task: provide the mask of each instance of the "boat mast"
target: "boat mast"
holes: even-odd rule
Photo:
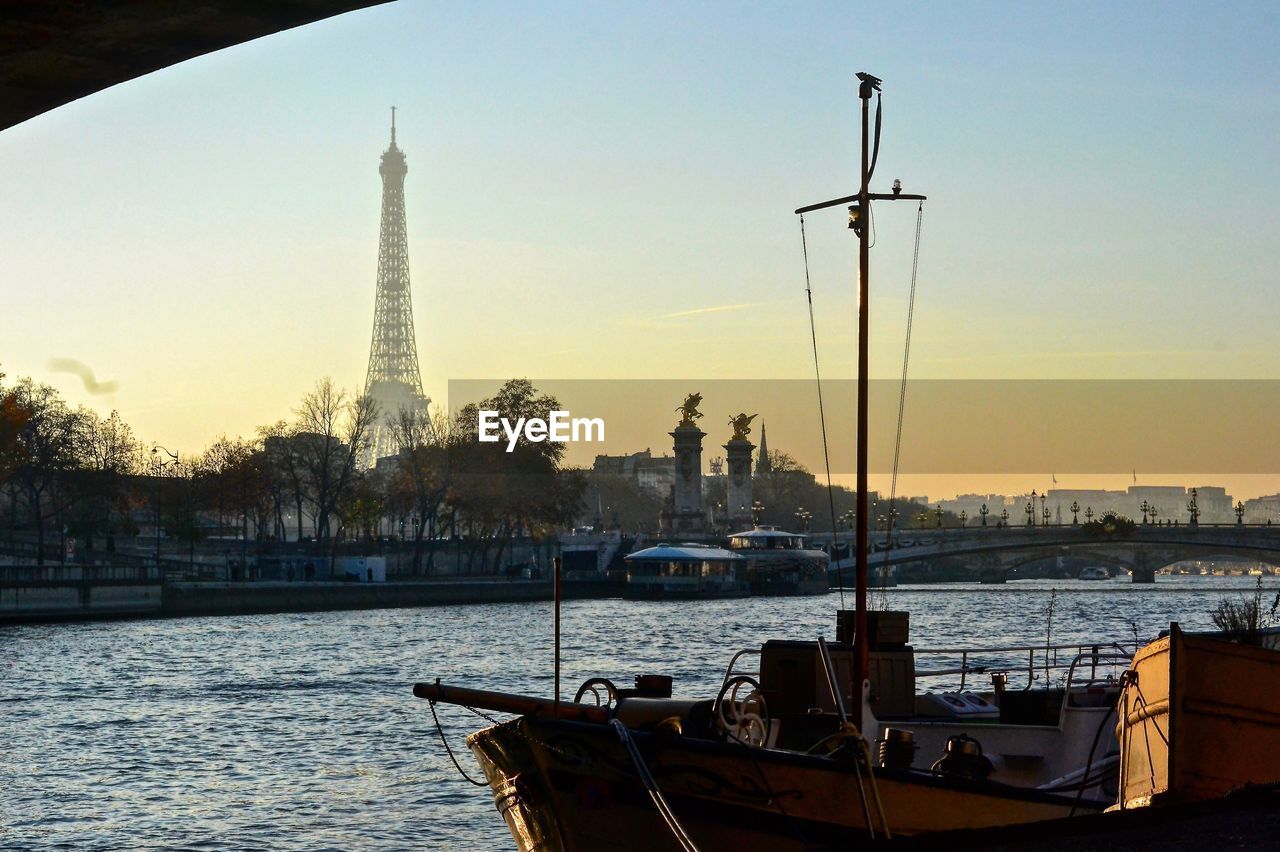
[[[853,721],[860,732],[863,724],[863,687],[868,675],[867,603],[868,569],[868,438],[869,326],[869,246],[870,228],[866,226],[870,215],[869,182],[869,104],[873,90],[879,90],[879,79],[860,73],[859,97],[861,101],[861,160],[859,206],[858,214],[864,217],[856,231],[859,241],[858,322],[858,358],[856,452],[855,656],[853,676]]]
[[[858,75],[861,106],[861,151],[860,190],[858,194],[799,208],[794,212],[799,215],[812,211],[854,202],[849,208],[849,226],[859,238],[858,322],[858,362],[856,448],[855,601],[855,647],[853,672],[852,721],[862,730],[862,698],[868,673],[867,604],[868,572],[868,423],[870,267],[869,262],[871,201],[876,200],[925,200],[926,196],[902,193],[896,180],[892,194],[870,193],[871,168],[874,164],[871,145],[869,103],[873,92],[880,92],[881,79],[860,71]],[[877,119],[877,147],[880,126]]]

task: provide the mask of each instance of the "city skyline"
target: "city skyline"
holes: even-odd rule
[[[943,378],[1273,378],[1275,274],[1266,247],[1276,219],[1269,199],[1280,186],[1269,143],[1280,129],[1274,14],[1260,4],[1204,13],[1189,4],[1164,7],[1154,20],[1139,8],[848,10],[832,5],[800,10],[650,7],[623,11],[501,5],[467,10],[396,4],[350,14],[202,57],[88,97],[0,133],[0,172],[7,182],[0,241],[0,371],[50,383],[72,402],[120,412],[142,438],[189,451],[283,418],[321,375],[354,390],[362,387],[374,301],[379,196],[372,160],[385,146],[387,108],[396,103],[403,147],[414,163],[405,194],[425,395],[442,400],[448,380],[484,376],[804,378],[812,372],[795,206],[851,189],[856,69],[885,78],[884,156],[876,180],[927,193],[912,376]],[[835,213],[807,220],[824,375],[846,379],[853,371],[852,241]],[[888,378],[899,370],[913,216],[887,210],[878,221],[872,350],[874,374]],[[1276,492],[1276,478],[1235,475],[1213,480],[1246,497]],[[78,360],[115,391],[95,395],[82,377],[50,367],[55,358]],[[1044,474],[1024,474],[992,492],[1037,487]],[[910,474],[900,491],[947,493]],[[1189,192],[1202,196],[1196,216],[1185,215]],[[972,476],[955,478],[954,493],[974,489]],[[921,47],[907,58],[894,37]]]

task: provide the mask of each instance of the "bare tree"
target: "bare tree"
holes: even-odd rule
[[[387,507],[399,515],[403,527],[410,514],[419,521],[413,525],[413,557],[411,573],[430,575],[434,566],[434,548],[429,548],[425,568],[423,564],[423,540],[432,541],[437,537],[440,517],[451,482],[449,443],[454,426],[445,414],[427,416],[408,408],[401,410],[392,425],[394,439],[399,449],[394,469],[387,478]]]
[[[320,380],[312,391],[306,394],[296,410],[298,433],[292,439],[296,444],[305,482],[315,506],[316,534],[319,541],[333,540],[332,520],[339,517],[337,512],[340,502],[353,493],[355,483],[360,474],[358,462],[366,452],[372,427],[378,415],[377,403],[369,396],[352,397],[344,390],[336,387],[329,377]]]
[[[118,529],[130,525],[131,494],[128,485],[130,476],[142,471],[142,450],[131,429],[115,410],[106,419],[82,407],[77,413],[78,422],[76,456],[80,469],[68,476],[68,484],[73,490],[74,505],[69,513],[69,527],[73,534],[84,538],[86,550],[92,550],[95,536],[106,536],[109,551],[114,549],[114,536]]]
[[[43,565],[46,524],[52,520],[57,521],[68,504],[69,494],[63,486],[65,473],[76,468],[78,461],[76,454],[82,423],[82,415],[69,409],[53,388],[24,378],[15,386],[16,404],[27,416],[18,432],[13,452],[14,466],[11,477],[16,493],[25,505],[28,518],[35,528],[37,563]]]
[[[303,538],[304,505],[308,502],[303,466],[295,438],[299,431],[297,426],[282,420],[257,430],[263,449],[263,469],[266,487],[274,510],[274,523],[276,536],[283,542],[287,538],[284,520],[284,508],[286,499],[290,501],[296,513],[296,530],[298,541]]]

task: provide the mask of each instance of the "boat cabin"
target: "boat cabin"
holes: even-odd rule
[[[757,526],[750,530],[729,535],[729,549],[736,551],[782,550],[800,550],[805,548],[804,535],[782,531],[773,526]]]
[[[753,595],[801,595],[824,594],[830,586],[828,574],[831,559],[824,550],[807,548],[804,535],[784,531],[772,526],[757,526],[750,530],[731,534],[728,539],[729,549],[747,559],[746,574]]]
[[[743,597],[751,593],[745,574],[746,561],[743,556],[718,547],[692,543],[676,544],[661,543],[656,546],[637,551],[625,557],[628,575],[623,597],[635,599],[685,599]]]

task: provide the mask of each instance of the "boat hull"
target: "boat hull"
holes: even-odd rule
[[[1280,712],[1276,711],[1275,696],[1280,694],[1280,650],[1185,634],[1174,624],[1168,635],[1141,649],[1133,659],[1131,679],[1122,696],[1120,734],[1122,762],[1121,797],[1122,807],[1185,803],[1213,799],[1250,784],[1258,785],[1280,783]]]
[[[625,584],[622,588],[622,595],[625,599],[636,600],[688,600],[738,598],[748,597],[752,593],[745,584],[723,585],[682,586],[640,583],[632,581]]]
[[[845,848],[866,840],[868,833],[854,763],[849,760],[635,731],[632,736],[667,804],[700,850],[712,850]],[[467,739],[493,790],[496,803],[521,851],[550,852],[605,849],[652,850],[680,848],[639,779],[635,766],[614,730],[609,726],[524,717],[474,733]],[[879,772],[875,782],[894,835],[1034,822],[1096,811],[1101,805],[1085,802],[1074,808],[1074,800],[983,782],[943,780],[923,773]]]

